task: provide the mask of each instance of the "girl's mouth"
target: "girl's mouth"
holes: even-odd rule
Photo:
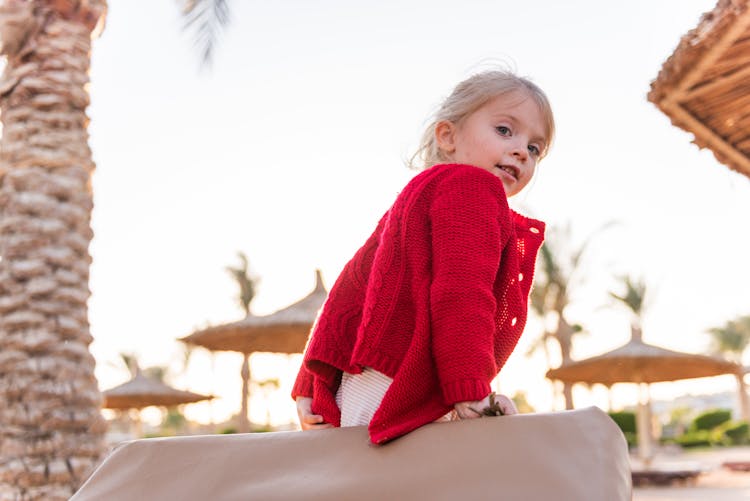
[[[504,172],[508,173],[511,176],[516,180],[518,179],[519,171],[520,170],[516,167],[511,165],[503,165],[497,164],[494,166]]]

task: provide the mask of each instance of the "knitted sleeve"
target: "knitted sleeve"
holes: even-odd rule
[[[291,395],[293,399],[300,397],[313,397],[313,375],[305,368],[303,363],[299,371],[292,389]]]
[[[490,382],[497,372],[493,348],[496,302],[493,287],[498,272],[503,244],[509,237],[510,221],[501,219],[509,214],[502,184],[494,175],[475,167],[456,169],[437,189],[430,213],[432,234],[432,282],[430,292],[430,301],[434,358],[444,397],[448,404],[471,400],[480,400],[490,393]]]

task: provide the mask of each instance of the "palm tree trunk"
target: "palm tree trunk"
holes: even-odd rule
[[[547,342],[547,338],[553,338],[555,337],[551,334],[546,331],[541,340],[541,345],[542,343],[546,363],[548,369],[553,369],[551,355]],[[559,391],[559,386],[555,381],[551,381],[552,394],[552,398],[553,406],[555,405],[554,403],[558,401]],[[566,389],[564,384],[563,389],[563,396]],[[568,397],[565,397],[567,406]],[[571,389],[570,391],[572,392],[572,387],[573,386],[569,386]],[[572,403],[572,393],[570,397]]]
[[[562,315],[560,315],[557,329],[555,333],[555,337],[559,342],[561,353],[562,365],[564,365],[571,362],[572,340],[575,331]],[[569,382],[563,382],[563,394],[565,402],[565,409],[570,410],[574,408],[573,396],[572,392],[573,384]]]
[[[750,400],[748,396],[747,387],[744,380],[744,373],[740,367],[740,372],[735,375],[737,382],[739,401],[741,414],[743,420],[750,422]]]
[[[105,423],[100,413],[101,397],[94,374],[94,360],[87,348],[91,341],[87,312],[89,267],[90,219],[92,200],[90,180],[94,166],[87,142],[88,69],[90,61],[91,33],[107,6],[103,0],[5,1],[0,8],[0,33],[7,62],[0,84],[0,104],[3,132],[0,142],[0,357],[0,499],[68,499],[96,465],[104,451]]]
[[[573,384],[568,382],[563,382],[563,394],[565,401],[565,410],[571,410],[574,408],[573,397],[572,392]]]
[[[250,431],[250,426],[248,413],[249,388],[251,372],[250,373],[249,354],[243,352],[243,362],[241,368],[242,387],[241,402],[241,407],[238,419],[238,431],[241,433],[246,433]]]
[[[638,448],[638,457],[642,462],[644,469],[649,469],[654,455],[654,443],[652,433],[652,418],[650,402],[650,390],[648,384],[642,383],[638,383],[638,404],[636,417],[637,421],[636,425]]]

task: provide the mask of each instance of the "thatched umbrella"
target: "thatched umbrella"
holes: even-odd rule
[[[103,392],[104,400],[103,408],[116,409],[140,409],[150,406],[163,406],[168,407],[211,399],[215,397],[176,389],[155,379],[144,376],[140,371],[131,380]]]
[[[648,99],[666,114],[675,125],[694,135],[694,143],[700,147],[710,149],[719,161],[750,178],[750,10],[748,0],[719,0],[715,8],[703,15],[697,27],[683,36],[673,54],[667,59],[657,77],[652,83]]]
[[[211,399],[215,397],[176,389],[161,381],[147,377],[138,370],[131,380],[103,392],[104,400],[104,408],[117,410],[140,409],[150,406],[158,406],[169,407]],[[140,429],[140,420],[136,426]],[[136,434],[140,436],[140,430]]]
[[[256,352],[290,353],[301,353],[304,349],[310,330],[318,311],[327,297],[327,292],[323,284],[320,271],[316,269],[316,282],[314,290],[304,298],[267,316],[258,316],[250,314],[244,319],[239,321],[206,328],[180,339],[181,341],[206,348],[213,351],[233,351],[248,354]]]
[[[250,377],[249,355],[258,352],[293,354],[303,352],[312,326],[319,310],[327,297],[320,270],[316,270],[316,283],[313,291],[302,299],[269,315],[259,316],[250,314],[244,319],[236,322],[205,328],[179,340],[183,342],[203,347],[213,351],[235,351],[243,354],[241,373],[243,383],[240,416],[240,431],[248,431],[247,402]]]
[[[585,383],[591,385],[598,383],[610,386],[616,383],[636,383],[639,387],[638,420],[637,431],[640,457],[648,463],[652,456],[650,424],[650,403],[648,397],[648,385],[654,383],[737,373],[741,368],[735,363],[716,357],[673,351],[643,342],[639,329],[633,329],[631,340],[623,346],[601,355],[573,362],[547,372],[547,378],[573,383]],[[645,395],[641,393],[643,384],[647,385]]]

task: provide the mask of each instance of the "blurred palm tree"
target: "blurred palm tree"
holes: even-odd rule
[[[122,363],[128,371],[131,377],[135,377],[138,373],[140,369],[137,355],[135,353],[123,352],[119,352],[119,356]]]
[[[0,36],[5,63],[0,84],[0,117],[3,123],[0,144],[0,342],[0,403],[0,499],[68,500],[104,454],[106,424],[100,413],[102,399],[94,373],[95,362],[88,349],[91,339],[87,312],[92,206],[91,176],[95,166],[88,143],[88,88],[92,41],[103,25],[107,5],[105,0],[6,0],[0,3]]]
[[[619,277],[620,282],[625,286],[625,294],[620,294],[610,291],[609,295],[616,300],[627,307],[631,314],[631,338],[635,339],[642,340],[642,318],[645,308],[645,299],[647,287],[643,279],[636,279],[630,276],[627,275]]]
[[[735,376],[737,380],[738,390],[738,395],[743,419],[750,422],[750,400],[748,397],[746,384],[744,380],[744,371],[742,368],[742,356],[750,343],[750,315],[745,315],[726,322],[724,326],[711,328],[707,331],[711,337],[711,350],[715,353],[723,356],[739,364],[740,370]]]
[[[168,365],[158,365],[141,368],[137,353],[129,352],[119,352],[120,364],[109,363],[121,369],[124,367],[133,379],[140,374],[145,377],[169,385],[172,373]],[[178,406],[164,409],[161,426],[161,433],[148,436],[170,436],[183,434],[190,424]],[[143,436],[141,429],[141,408],[135,408],[131,409],[121,409],[117,410],[119,417],[129,423],[135,431],[131,431],[135,437]],[[187,368],[188,362],[193,350],[183,350],[182,355],[180,373],[184,373]]]
[[[571,287],[575,288],[581,281],[581,265],[584,254],[594,236],[613,224],[608,223],[588,237],[581,245],[570,250],[571,232],[570,225],[552,230],[540,250],[534,284],[530,296],[531,308],[544,322],[544,332],[529,348],[527,356],[541,348],[544,350],[548,366],[552,368],[548,345],[548,341],[553,340],[559,345],[562,365],[572,361],[571,355],[574,336],[584,332],[583,326],[577,323],[571,323],[566,316],[566,310],[571,301]],[[562,384],[566,409],[573,409],[572,383]]]
[[[711,348],[714,353],[721,354],[734,361],[740,363],[743,355],[750,343],[750,315],[746,315],[730,321],[726,322],[724,326],[711,328],[707,331],[711,336]]]
[[[642,318],[645,310],[647,286],[644,280],[639,278],[634,278],[628,275],[619,276],[619,280],[625,289],[624,294],[620,294],[610,291],[609,296],[628,308],[631,314],[631,340],[635,340],[642,341]],[[652,421],[651,409],[650,405],[644,405],[642,398],[639,393],[639,401],[638,405],[640,410],[637,414],[638,423],[636,426],[640,429],[650,429],[650,424]],[[649,454],[650,446],[643,438],[639,438],[639,446],[645,458],[650,458]],[[645,386],[639,383],[639,391],[647,391],[648,384],[645,390],[641,387]]]
[[[169,379],[170,368],[166,365],[159,365],[142,368],[137,354],[129,352],[119,352],[120,361],[121,363],[120,367],[124,366],[127,370],[132,378],[136,377],[139,373],[151,379],[166,383]]]
[[[249,262],[247,256],[241,251],[237,253],[240,261],[239,266],[227,266],[225,270],[233,277],[239,288],[237,299],[240,306],[247,316],[250,314],[250,305],[256,295],[259,278],[249,271]]]
[[[238,286],[238,294],[237,299],[239,303],[246,315],[250,315],[251,310],[250,305],[256,294],[259,278],[249,271],[249,262],[247,257],[241,250],[238,254],[240,262],[240,266],[227,266],[226,269],[235,280]],[[250,366],[248,353],[242,353],[243,361],[241,366],[242,388],[241,407],[239,415],[239,422],[238,426],[241,432],[248,431],[249,424],[246,419],[248,415],[248,397],[250,389]]]

